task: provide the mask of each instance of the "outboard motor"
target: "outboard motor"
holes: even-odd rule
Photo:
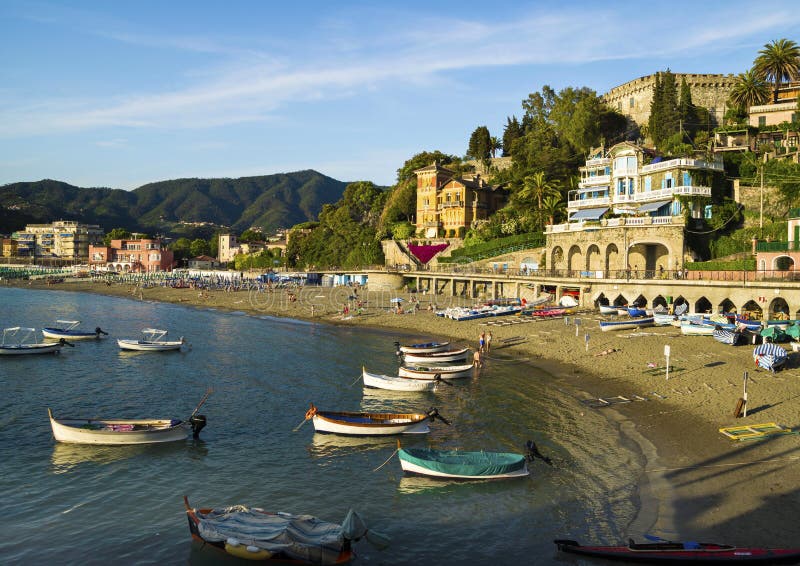
[[[200,431],[206,426],[207,420],[205,415],[193,415],[190,419],[190,423],[192,428],[193,438],[195,439],[199,438]]]
[[[402,356],[402,352],[400,349],[400,343],[399,341],[395,341],[394,343],[396,350],[396,356],[400,357]]]

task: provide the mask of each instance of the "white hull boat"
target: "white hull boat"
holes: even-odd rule
[[[69,344],[62,339],[57,342],[35,342],[35,335],[36,331],[34,328],[16,327],[4,329],[2,343],[0,343],[0,355],[24,355],[47,354],[55,354],[59,352],[63,345]]]
[[[444,380],[468,377],[472,375],[474,367],[472,363],[462,365],[441,365],[437,366],[431,365],[417,365],[401,366],[398,371],[399,375],[406,378],[410,378],[418,380],[431,380],[440,379]]]
[[[105,419],[73,418],[55,418],[48,408],[50,423],[55,440],[66,443],[105,445],[121,445],[150,444],[183,440],[194,431],[195,438],[205,424],[205,417],[193,416],[188,422],[175,419]]]
[[[614,321],[599,321],[600,328],[602,332],[617,330],[627,330],[645,327],[653,326],[654,320],[651,316],[644,318],[631,318],[626,320]]]
[[[93,332],[79,330],[76,328],[80,325],[80,321],[68,320],[55,320],[57,326],[51,327],[43,327],[42,332],[44,338],[57,340],[62,338],[70,340],[89,340],[98,339],[107,334],[98,326]]]
[[[407,473],[439,478],[483,480],[506,479],[524,477],[530,475],[524,455],[508,453],[478,452],[472,452],[453,450],[441,450],[414,448],[400,449],[398,453],[402,470]]]
[[[426,434],[430,432],[428,423],[438,418],[447,424],[450,424],[439,415],[435,408],[426,413],[380,413],[319,411],[313,404],[306,414],[306,420],[312,420],[316,432],[356,436],[379,436],[403,434]]]
[[[713,336],[715,326],[708,324],[704,324],[699,322],[683,321],[680,326],[681,332],[683,335],[694,336]]]
[[[371,373],[362,368],[362,375],[364,387],[396,391],[407,391],[411,392],[424,391],[433,391],[436,386],[436,382],[410,379],[406,377],[392,376]]]
[[[432,353],[446,351],[449,347],[451,342],[437,342],[421,343],[404,346],[399,346],[399,351],[404,354],[413,353]]]
[[[403,355],[404,362],[411,364],[433,364],[445,362],[455,362],[466,361],[469,353],[469,348],[464,348],[460,349],[453,349],[440,352],[430,353],[410,353]]]
[[[599,311],[601,315],[616,315],[618,314],[618,310],[616,306],[604,305],[599,305]]]
[[[185,343],[183,336],[177,341],[168,341],[163,339],[169,331],[150,328],[141,330],[145,338],[140,340],[128,339],[117,339],[118,346],[123,350],[134,351],[161,351],[180,350]]]

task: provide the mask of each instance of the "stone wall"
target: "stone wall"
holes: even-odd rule
[[[721,124],[727,108],[726,104],[731,89],[736,81],[735,75],[709,74],[687,74],[675,73],[676,84],[680,87],[681,81],[684,77],[691,90],[692,100],[695,105],[707,108],[716,125]],[[628,117],[641,126],[647,124],[650,113],[655,78],[654,74],[642,77],[613,88],[602,96],[606,103]]]

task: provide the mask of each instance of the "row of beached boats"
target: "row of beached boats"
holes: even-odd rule
[[[42,341],[38,337],[37,329],[28,327],[12,327],[4,329],[2,339],[0,343],[0,355],[26,355],[58,353],[63,346],[73,346],[74,341],[96,340],[109,335],[98,326],[94,331],[86,331],[79,328],[80,321],[74,320],[57,320],[55,326],[42,328]],[[187,343],[182,336],[179,340],[167,340],[168,330],[145,328],[142,332],[142,337],[137,339],[117,339],[119,349],[133,351],[170,351],[179,350]]]

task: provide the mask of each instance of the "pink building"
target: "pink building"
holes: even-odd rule
[[[130,272],[146,272],[171,271],[174,263],[174,253],[162,246],[161,239],[131,239],[129,240],[112,240],[110,246],[89,246],[89,264],[92,270],[101,271]]]

